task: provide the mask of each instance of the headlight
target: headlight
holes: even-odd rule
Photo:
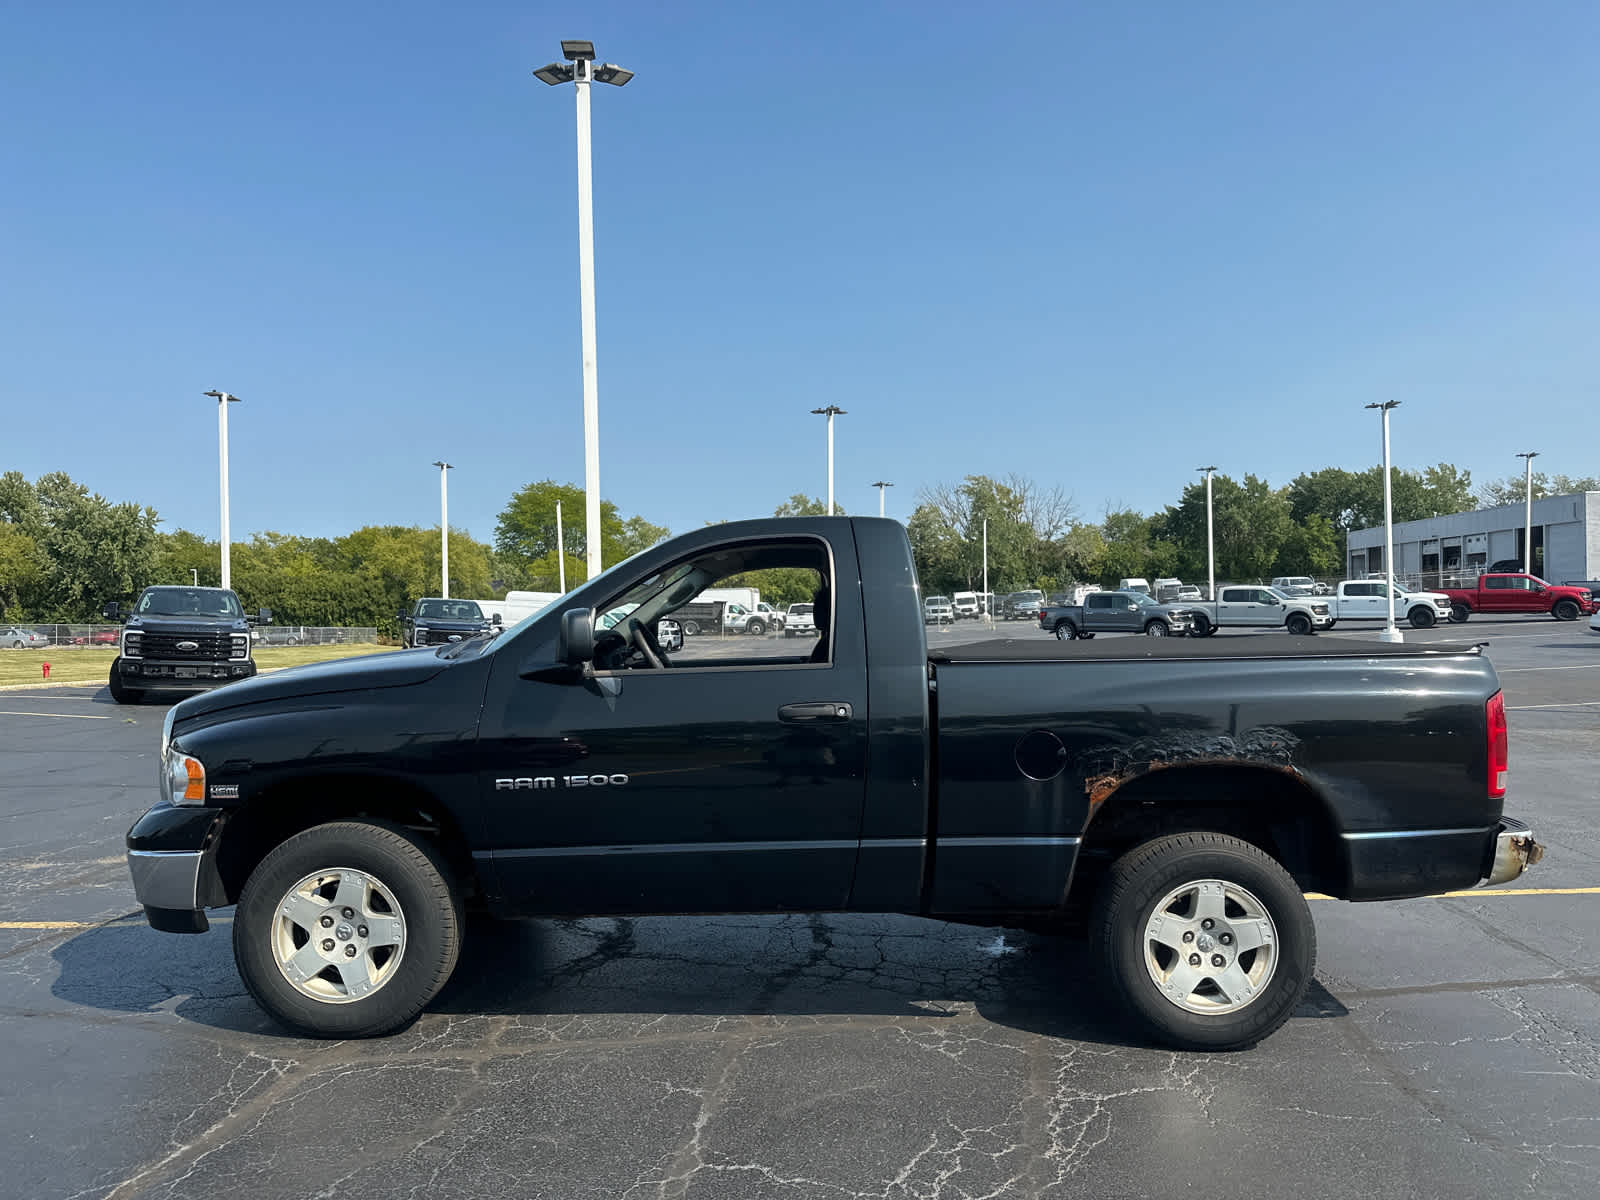
[[[142,631],[133,630],[123,632],[122,645],[122,653],[125,657],[134,658],[142,658]]]
[[[206,796],[206,773],[203,763],[193,756],[173,748],[170,741],[171,713],[163,728],[160,782],[162,798],[173,805],[196,805],[204,803]]]
[[[251,634],[231,634],[231,652],[230,657],[234,659],[244,659],[249,658]]]

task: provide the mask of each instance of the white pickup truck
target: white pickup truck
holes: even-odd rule
[[[1334,626],[1328,599],[1288,596],[1269,587],[1258,585],[1221,586],[1215,602],[1184,600],[1181,605],[1192,613],[1192,636],[1207,637],[1219,628],[1249,628],[1282,627],[1292,634],[1303,635]]]
[[[729,602],[725,611],[725,625],[731,631],[761,636],[770,631],[783,631],[787,614],[774,608],[764,600],[756,604],[753,610],[738,602]]]
[[[1387,584],[1381,580],[1345,580],[1339,584],[1335,594],[1329,600],[1335,621],[1388,621],[1389,603],[1385,591]],[[1394,614],[1397,621],[1406,620],[1415,628],[1429,628],[1438,622],[1452,620],[1450,596],[1438,592],[1410,591],[1396,584],[1394,591]]]

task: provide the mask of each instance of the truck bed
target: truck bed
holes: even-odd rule
[[[1072,660],[1109,661],[1183,660],[1188,659],[1221,661],[1243,659],[1292,658],[1306,659],[1419,657],[1438,658],[1480,653],[1482,643],[1469,643],[1416,645],[1345,639],[1314,640],[1272,634],[1199,639],[1128,636],[1064,641],[1051,638],[999,639],[930,650],[928,657],[934,663],[1002,662]]]

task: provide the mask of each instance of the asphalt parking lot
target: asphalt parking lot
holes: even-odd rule
[[[1512,737],[1510,812],[1533,823],[1547,858],[1511,888],[1382,905],[1313,901],[1319,939],[1318,981],[1294,1020],[1262,1046],[1231,1056],[1177,1054],[1144,1046],[1102,1007],[1076,942],[899,917],[697,917],[473,924],[456,978],[411,1030],[377,1042],[313,1042],[283,1035],[246,996],[233,966],[226,915],[203,937],[155,934],[138,916],[122,853],[124,831],[152,801],[162,706],[116,707],[101,686],[0,692],[0,1177],[0,1194],[24,1197],[807,1197],[1529,1196],[1591,1198],[1600,1190],[1600,835],[1595,818],[1600,635],[1541,617],[1474,621],[1405,634],[1409,642],[1485,641],[1506,690]],[[929,632],[933,644],[996,636],[1047,637],[1023,622],[991,631],[970,624]]]

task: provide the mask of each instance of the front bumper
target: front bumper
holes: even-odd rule
[[[258,673],[254,659],[192,662],[164,660],[129,659],[121,656],[118,666],[126,685],[145,691],[182,691],[189,692],[207,690],[230,682],[253,677]]]
[[[130,830],[126,838],[129,867],[136,897],[152,927],[165,932],[205,932],[209,926],[204,910],[229,903],[216,863],[218,838],[226,815],[214,809],[161,803],[148,811]]]

